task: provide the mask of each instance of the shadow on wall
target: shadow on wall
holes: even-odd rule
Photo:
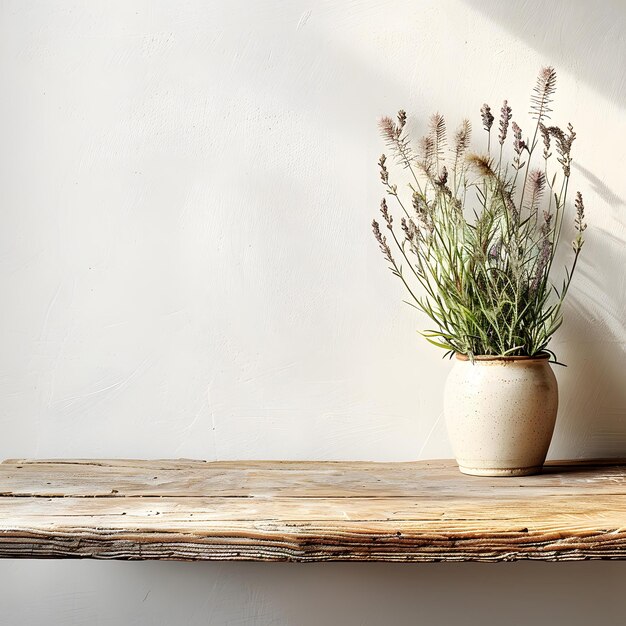
[[[588,239],[566,308],[566,322],[555,340],[563,359],[570,367],[558,372],[562,399],[556,435],[549,455],[554,458],[626,457],[626,389],[623,373],[626,362],[626,275],[619,268],[626,268],[626,242],[620,235],[626,222],[626,202],[594,172],[575,164],[575,174],[585,179],[608,209],[602,219],[605,228],[597,228],[592,219]],[[546,2],[539,0],[526,0],[522,3],[508,3],[497,0],[462,0],[466,4],[548,58],[557,67],[578,77],[595,91],[621,108],[626,108],[626,75],[623,70],[626,65],[626,12],[622,0],[610,0],[590,6],[586,0]]]
[[[561,403],[558,426],[550,456],[554,458],[626,458],[626,388],[623,371],[626,366],[626,274],[622,268],[626,267],[626,240],[617,234],[623,232],[626,221],[626,203],[600,178],[583,166],[574,163],[575,173],[586,179],[589,185],[606,207],[604,214],[591,221],[593,226],[587,231],[589,239],[575,277],[565,313],[566,320],[555,340],[562,345],[563,360],[568,364],[568,369],[557,373],[561,382]]]
[[[616,275],[615,268],[626,267],[626,242],[606,231],[600,230],[599,235],[588,246],[591,259],[580,267],[575,282],[583,286],[573,290],[566,312],[566,322],[557,340],[563,344],[567,371],[558,373],[562,383],[562,403],[552,457],[566,458],[575,457],[581,458],[626,457],[626,387],[623,374],[626,362],[626,274]]]
[[[621,107],[626,107],[626,73],[622,70],[626,65],[626,13],[623,0],[607,0],[591,4],[586,0],[564,0],[548,2],[544,0],[526,0],[522,2],[503,2],[499,0],[463,0],[465,4],[480,12],[547,57],[559,68],[581,78],[597,92]]]
[[[556,435],[550,456],[554,458],[626,458],[626,387],[623,374],[626,363],[626,273],[619,269],[626,267],[626,241],[620,235],[626,222],[626,202],[593,173],[584,167],[574,164],[575,173],[586,180],[608,209],[602,219],[603,227],[594,226],[587,231],[589,240],[574,280],[565,313],[566,321],[554,341],[563,345],[564,360],[569,364],[567,370],[559,372],[562,399]],[[567,232],[563,244],[567,243]]]
[[[564,345],[568,370],[560,373],[563,399],[557,431],[551,456],[561,458],[591,458],[614,457],[626,458],[626,390],[623,373],[626,362],[626,274],[619,269],[626,267],[626,241],[615,233],[622,232],[626,219],[626,202],[596,175],[583,166],[574,164],[575,173],[586,179],[592,189],[608,208],[601,228],[595,226],[588,231],[590,240],[575,278],[566,311],[566,322],[556,340]]]

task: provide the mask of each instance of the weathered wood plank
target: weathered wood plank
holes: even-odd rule
[[[490,488],[497,488],[500,496],[520,496],[520,489],[532,487],[534,496],[554,494],[554,489],[566,488],[570,494],[595,493],[598,481],[605,483],[603,494],[613,484],[615,493],[621,493],[622,483],[626,484],[626,465],[605,466],[594,463],[589,465],[549,464],[543,475],[519,478],[480,478],[464,476],[449,462],[392,463],[284,462],[222,462],[212,463],[184,461],[180,463],[168,461],[41,461],[33,462],[18,460],[0,463],[0,495],[65,496],[162,496],[174,497],[287,495],[295,497],[354,496],[412,497],[449,493],[456,497],[462,491],[470,498],[473,494],[484,495]]]
[[[277,560],[492,561],[522,559],[571,560],[595,558],[626,559],[626,465],[622,463],[550,464],[540,476],[490,479],[462,476],[451,461],[404,463],[321,462],[239,462],[91,460],[11,460],[0,464],[0,557],[237,560]]]

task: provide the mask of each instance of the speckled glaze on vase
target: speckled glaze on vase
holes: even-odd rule
[[[555,426],[558,404],[558,391],[557,382],[548,360],[549,354],[542,354],[535,357],[475,357],[473,364],[465,355],[457,355],[452,369],[447,379],[444,394],[444,413],[450,441],[461,472],[481,476],[522,476],[540,472],[545,460]]]

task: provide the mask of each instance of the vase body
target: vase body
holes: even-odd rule
[[[546,354],[536,357],[476,357],[473,363],[464,355],[457,355],[446,383],[444,395],[444,413],[450,441],[461,472],[468,474],[486,476],[518,476],[541,472],[554,430],[558,406],[558,389],[556,380]]]

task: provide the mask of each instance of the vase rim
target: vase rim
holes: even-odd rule
[[[499,361],[506,362],[526,362],[543,361],[550,358],[550,354],[547,352],[541,352],[533,356],[513,356],[491,355],[474,355],[474,361],[487,362],[495,362]],[[465,354],[455,353],[456,358],[461,361],[470,361],[470,357]]]

